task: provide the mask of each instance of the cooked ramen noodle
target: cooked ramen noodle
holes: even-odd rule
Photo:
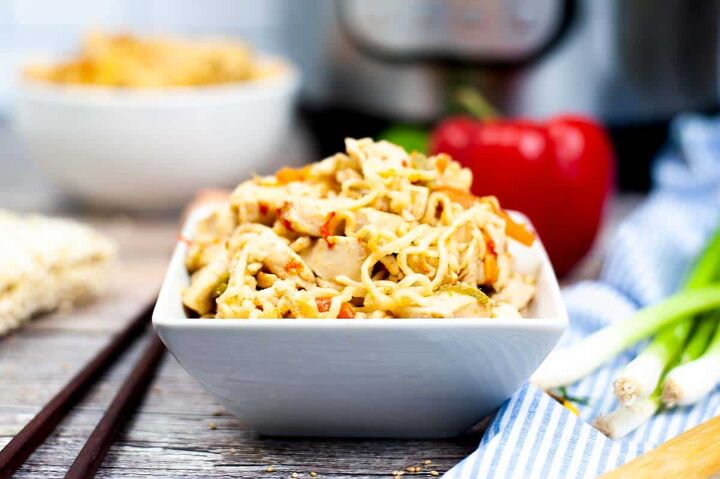
[[[285,67],[278,61],[260,60],[248,46],[240,42],[224,40],[187,40],[170,37],[153,37],[141,38],[126,34],[108,34],[100,32],[94,32],[87,35],[82,49],[77,57],[61,63],[46,65],[39,64],[30,66],[24,71],[27,78],[55,83],[95,85],[130,88],[156,88],[211,85],[250,81],[274,75]]]
[[[518,317],[532,299],[536,288],[533,275],[517,272],[508,246],[511,240],[530,246],[535,235],[505,213],[494,197],[475,197],[470,192],[473,174],[446,155],[425,156],[384,141],[346,139],[346,151],[300,169],[282,168],[274,176],[256,177],[237,186],[230,198],[199,223],[190,240],[185,263],[192,280],[183,294],[183,304],[198,316],[218,318],[275,318]]]

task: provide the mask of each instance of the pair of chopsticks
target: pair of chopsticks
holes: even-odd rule
[[[0,452],[0,479],[9,478],[47,438],[59,423],[86,394],[101,377],[117,360],[123,352],[141,336],[150,322],[154,305],[154,300],[105,346],[90,362],[86,364]],[[66,474],[66,478],[83,478],[93,477],[100,466],[116,435],[131,416],[144,396],[165,350],[163,344],[155,332],[151,331],[151,338],[142,355],[135,365],[127,378]]]

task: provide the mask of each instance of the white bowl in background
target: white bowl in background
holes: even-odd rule
[[[530,308],[529,318],[513,319],[192,319],[187,317],[181,303],[181,291],[190,283],[184,264],[186,243],[178,242],[154,310],[153,323],[164,343],[184,368],[234,414],[255,428],[259,434],[370,437],[449,437],[461,434],[491,412],[525,382],[549,353],[567,327],[567,315],[560,297],[557,280],[542,245],[538,241],[529,249],[514,244],[519,268],[538,270],[537,294]],[[193,224],[206,212],[196,211],[185,226],[184,237],[192,238]]]
[[[278,151],[287,144],[295,97],[299,86],[299,74],[289,64],[285,71],[275,76],[252,82],[200,87],[182,87],[147,90],[52,84],[26,80],[19,87],[17,111],[18,128],[30,158],[36,163],[69,194],[94,205],[145,210],[166,209],[179,206],[201,187],[232,186],[253,173],[270,173],[289,161]]]

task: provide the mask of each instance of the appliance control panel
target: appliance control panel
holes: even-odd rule
[[[450,57],[462,60],[513,62],[522,61],[542,50],[559,31],[565,12],[565,2],[561,0],[337,0],[338,12],[343,30],[363,46],[380,53],[397,57]]]

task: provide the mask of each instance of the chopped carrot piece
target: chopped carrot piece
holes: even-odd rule
[[[531,246],[535,239],[535,233],[531,231],[524,225],[515,221],[506,211],[499,207],[499,203],[496,197],[492,196],[485,196],[478,199],[482,202],[489,204],[494,211],[506,221],[505,232],[509,237],[514,239],[522,244],[526,246]]]
[[[445,194],[449,197],[451,201],[458,203],[467,208],[470,207],[477,202],[479,198],[470,193],[457,188],[443,186],[435,189],[434,191],[440,192]]]
[[[317,307],[319,312],[325,312],[329,311],[331,304],[331,298],[327,297],[320,297],[322,298],[317,298],[315,299]]]
[[[505,231],[508,236],[527,246],[531,246],[535,239],[535,233],[527,229],[525,225],[515,222],[506,211],[501,209],[497,212],[505,219],[506,224]]]
[[[285,269],[288,273],[293,271],[297,272],[298,270],[302,269],[303,264],[295,260],[291,260],[285,265]]]
[[[439,172],[443,173],[449,164],[450,162],[450,158],[446,155],[439,155],[436,160],[436,166]]]
[[[276,172],[275,176],[279,183],[284,184],[297,181],[301,181],[305,180],[307,176],[307,172],[304,168],[298,169],[293,168],[289,167],[284,167]]]
[[[505,231],[508,236],[527,246],[531,246],[535,239],[535,233],[527,229],[526,226],[515,221],[508,213],[498,206],[497,199],[493,196],[478,197],[468,192],[456,188],[448,187],[441,187],[434,190],[444,193],[453,201],[467,208],[478,202],[489,203],[492,209],[505,220],[506,224]]]
[[[485,279],[485,284],[491,284],[496,282],[499,276],[499,269],[496,254],[489,252],[484,259],[483,264],[484,273]]]
[[[354,318],[355,314],[354,309],[350,303],[346,302],[342,304],[338,314],[338,319],[347,319]],[[319,312],[323,313],[329,311],[331,306],[331,297],[322,297],[320,298],[316,298],[316,303]]]
[[[341,305],[338,316],[339,319],[350,319],[355,317],[355,313],[354,309],[350,303],[346,302]]]

